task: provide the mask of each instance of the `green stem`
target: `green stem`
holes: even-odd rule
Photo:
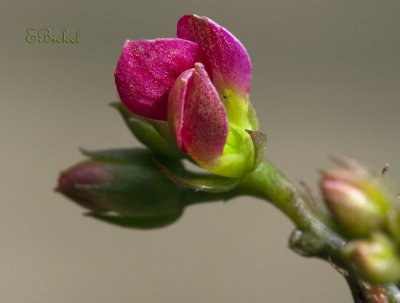
[[[352,278],[348,280],[352,289],[359,287],[360,282],[351,267],[341,254],[342,247],[346,243],[344,239],[334,232],[313,213],[304,201],[296,189],[281,172],[270,163],[265,160],[255,171],[244,178],[236,190],[242,194],[254,196],[269,201],[277,207],[292,220],[297,227],[290,240],[290,245],[292,249],[302,255],[318,257],[333,262],[338,266],[346,269],[348,273]],[[400,303],[400,290],[394,285],[388,285],[384,287],[387,297],[390,303]],[[363,297],[368,298],[370,294],[364,293]],[[354,302],[360,302],[357,297]]]
[[[313,214],[296,189],[283,174],[270,163],[265,160],[254,172],[246,177],[239,185],[243,194],[251,195],[269,201],[277,207],[292,220],[300,231],[309,233],[316,237],[324,247],[328,248],[333,257],[340,256],[340,251],[345,242],[341,237],[331,230]]]

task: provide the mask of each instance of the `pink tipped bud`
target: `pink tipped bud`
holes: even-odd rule
[[[368,240],[359,240],[348,243],[344,248],[344,254],[353,264],[355,268],[362,278],[371,283],[383,284],[397,282],[400,280],[400,260],[395,246],[387,237],[382,234],[375,234]]]
[[[98,162],[91,161],[87,161],[78,164],[62,172],[59,177],[58,182],[58,186],[56,187],[56,191],[60,192],[78,204],[88,209],[95,211],[102,211],[107,210],[99,204],[98,199],[89,191],[85,190],[85,188],[95,185],[99,185],[107,182],[111,180],[112,176],[105,166]]]
[[[78,204],[90,210],[89,215],[97,219],[122,226],[144,228],[153,228],[172,223],[182,214],[185,204],[183,190],[175,184],[155,165],[153,153],[143,149],[112,149],[101,151],[82,151],[92,159],[78,164],[63,172],[59,177],[57,191],[63,194]],[[170,167],[174,169],[181,169],[180,162],[171,160]]]
[[[341,224],[349,229],[353,233],[358,235],[363,234],[368,234],[369,231],[379,226],[383,222],[382,209],[362,191],[357,188],[344,182],[336,180],[324,179],[321,184],[326,203],[330,211],[334,214],[336,218]]]
[[[343,167],[333,170],[322,171],[321,188],[327,206],[334,216],[337,221],[346,229],[346,232],[352,236],[362,236],[369,235],[372,231],[380,229],[385,223],[388,213],[392,209],[394,196],[387,187],[380,175],[371,171],[364,166],[354,160],[342,158],[339,164]]]

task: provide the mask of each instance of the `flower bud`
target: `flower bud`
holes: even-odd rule
[[[352,160],[351,166],[348,165],[349,161],[341,159],[346,162],[340,162],[343,168],[331,170],[326,170],[322,172],[321,189],[326,203],[329,209],[333,214],[335,218],[346,230],[352,236],[364,236],[369,234],[374,230],[381,228],[385,221],[385,219],[392,206],[392,197],[390,192],[384,183],[380,175],[368,171],[368,169]]]
[[[344,255],[351,261],[362,278],[371,283],[383,284],[397,282],[400,280],[400,265],[399,256],[395,246],[387,237],[382,234],[373,234],[369,240],[356,240],[349,243],[344,247]]]
[[[127,124],[139,140],[158,153],[180,157],[184,154],[205,170],[219,176],[234,178],[240,178],[255,170],[264,154],[265,140],[256,140],[248,131],[255,133],[258,129],[258,121],[249,96],[252,77],[252,66],[250,58],[245,48],[237,38],[227,30],[208,18],[194,15],[185,15],[177,22],[177,39],[163,38],[148,40],[127,40],[124,45],[115,72],[115,83],[122,102],[127,109],[143,119],[129,118]],[[258,139],[266,137],[258,133]],[[167,139],[172,135],[173,141]]]
[[[84,152],[93,158],[88,161],[80,163],[61,173],[58,183],[57,191],[84,207],[91,210],[94,217],[111,222],[118,223],[115,214],[120,218],[124,218],[123,222],[133,227],[155,227],[166,223],[170,223],[179,217],[183,210],[184,204],[182,190],[169,180],[153,161],[153,154],[146,150],[130,149],[128,150],[113,150],[97,152]],[[178,164],[173,164],[179,169]],[[105,214],[107,212],[115,215]]]
[[[113,177],[110,171],[103,165],[94,161],[86,161],[77,164],[60,174],[56,191],[61,193],[78,204],[90,210],[101,212],[107,210],[100,202],[92,192],[85,190],[85,187],[100,185],[111,181]]]

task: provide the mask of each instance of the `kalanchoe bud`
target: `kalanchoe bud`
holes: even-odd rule
[[[115,81],[121,100],[128,109],[143,118],[167,122],[174,137],[174,143],[182,152],[186,153],[200,166],[213,174],[233,178],[239,178],[255,169],[259,163],[258,158],[263,157],[263,148],[256,147],[253,138],[247,131],[257,132],[258,122],[249,98],[252,75],[252,67],[249,55],[240,41],[227,30],[208,18],[194,15],[185,15],[178,22],[176,39],[135,40],[125,42],[115,73]]]
[[[393,205],[393,200],[394,196],[387,187],[380,175],[369,170],[364,166],[354,160],[342,158],[338,162],[342,167],[338,169],[322,171],[321,188],[326,204],[336,219],[350,236],[361,236],[370,234],[373,231],[382,228],[386,218]]]
[[[60,192],[78,204],[90,210],[101,212],[106,210],[106,208],[102,206],[100,202],[94,194],[85,190],[85,187],[100,185],[111,181],[113,177],[111,173],[106,166],[94,161],[86,161],[76,165],[61,173],[58,182],[58,186],[56,187],[56,191]]]
[[[123,150],[112,150],[96,152],[84,152],[93,159],[80,163],[61,173],[57,190],[75,202],[91,210],[94,217],[111,222],[124,224],[133,227],[155,227],[172,222],[180,216],[184,208],[183,191],[166,177],[155,164],[153,160],[154,154],[146,150],[134,149],[127,149]],[[168,163],[175,169],[180,169],[179,163],[170,159]]]
[[[347,244],[344,248],[343,253],[353,264],[356,270],[362,278],[371,283],[384,284],[400,281],[400,262],[398,253],[394,244],[383,234],[373,234],[369,240],[355,240]]]

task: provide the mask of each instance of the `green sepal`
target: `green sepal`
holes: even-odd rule
[[[265,156],[265,152],[267,141],[266,135],[263,133],[258,131],[246,130],[246,131],[250,136],[252,140],[254,148],[254,166],[253,170],[257,168],[263,161]]]
[[[185,174],[179,175],[174,172],[160,162],[156,159],[154,159],[155,163],[160,169],[168,178],[179,186],[183,188],[188,188],[192,189],[196,191],[202,191],[212,193],[221,193],[229,191],[233,189],[239,183],[241,179],[237,178],[231,178],[208,174],[193,173],[185,172]]]
[[[248,106],[248,110],[247,117],[249,124],[251,128],[251,130],[258,130],[259,127],[259,123],[256,114],[256,112],[251,102],[249,102]]]
[[[95,150],[91,150],[83,148],[80,148],[81,153],[86,156],[94,160],[116,162],[131,162],[137,164],[143,164],[136,161],[142,161],[147,162],[146,159],[149,155],[150,152],[148,150],[140,148],[125,148],[113,149]]]
[[[146,217],[148,218],[140,217],[132,217],[122,216],[111,214],[88,213],[84,215],[94,218],[103,222],[109,223],[115,225],[126,228],[145,229],[151,229],[164,227],[173,223],[181,216],[182,212],[177,213],[167,214],[163,216],[153,217]]]
[[[157,156],[162,160],[168,162],[168,166],[171,167],[175,171],[183,171],[184,167],[178,159],[172,159],[155,153],[149,150],[142,148],[120,148],[112,149],[96,150],[92,150],[81,148],[80,150],[82,154],[94,160],[104,161],[109,162],[125,162],[133,165],[144,166],[155,168],[153,157]]]
[[[111,106],[117,109],[120,113],[129,129],[140,142],[156,153],[175,158],[181,158],[185,156],[178,148],[170,131],[168,121],[161,121],[146,119],[127,110],[121,102],[116,102],[111,104]]]

